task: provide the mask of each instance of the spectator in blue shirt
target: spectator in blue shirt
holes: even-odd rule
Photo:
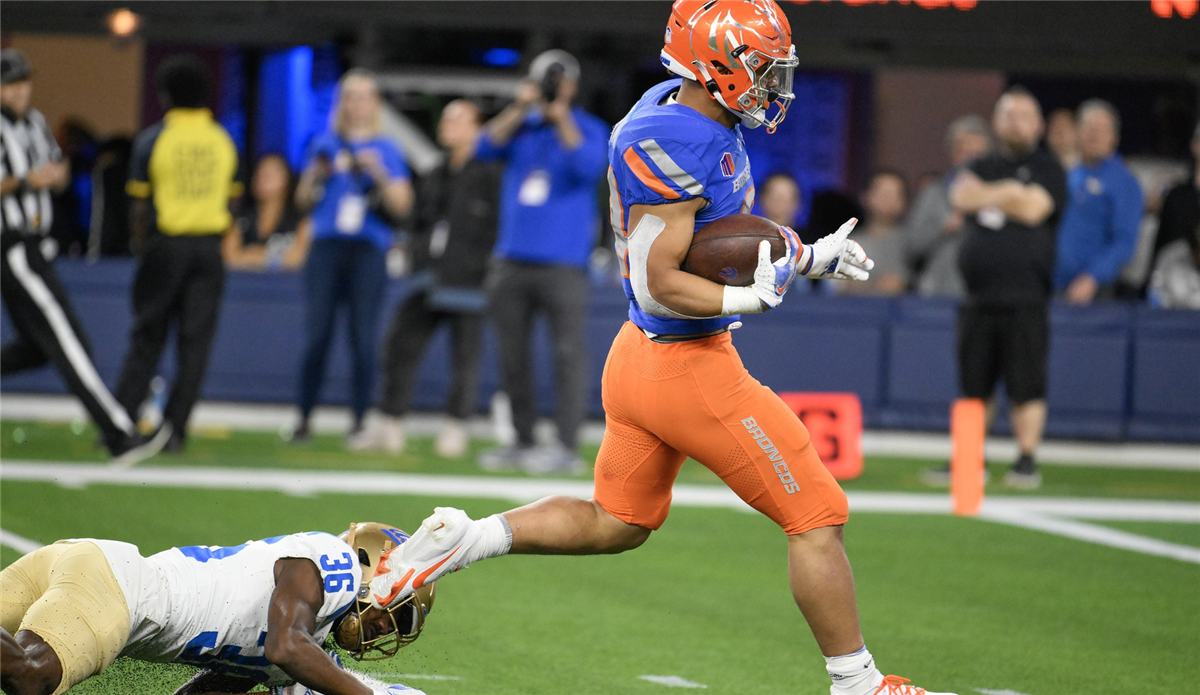
[[[381,101],[377,82],[371,73],[357,69],[348,71],[339,82],[339,95],[330,131],[315,138],[310,146],[306,168],[297,187],[297,206],[311,210],[312,242],[305,268],[307,341],[301,369],[298,404],[301,416],[293,439],[307,439],[309,418],[316,404],[323,379],[338,306],[344,306],[348,316],[352,364],[352,408],[355,422],[347,445],[354,450],[362,432],[362,421],[370,400],[374,379],[379,312],[387,279],[385,255],[393,242],[393,221],[408,214],[414,200],[408,169],[397,145],[381,135]]]
[[[587,368],[585,334],[588,259],[596,243],[598,219],[596,192],[606,167],[608,127],[602,120],[571,104],[579,81],[579,63],[565,51],[553,50],[539,55],[531,65],[530,78],[519,87],[514,101],[486,125],[475,155],[480,160],[501,160],[507,164],[501,188],[500,219],[493,263],[486,283],[498,342],[503,385],[511,401],[517,444],[483,453],[479,464],[487,469],[523,468],[532,472],[577,471],[583,467],[577,453],[577,435],[585,410]],[[534,449],[534,374],[530,346],[535,315],[545,314],[553,334],[555,362],[556,417],[559,445],[541,450]]]
[[[1078,110],[1080,163],[1068,173],[1069,199],[1058,234],[1056,263],[1054,277],[1055,288],[1070,304],[1087,305],[1097,298],[1109,298],[1124,265],[1129,262],[1135,250],[1143,212],[1142,188],[1116,152],[1120,130],[1120,117],[1115,108],[1104,100],[1092,99],[1083,103]]]

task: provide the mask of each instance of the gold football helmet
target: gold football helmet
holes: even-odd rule
[[[335,622],[332,632],[336,644],[347,651],[354,660],[378,660],[394,656],[400,648],[416,640],[423,628],[427,616],[432,607],[436,591],[436,582],[432,582],[418,590],[406,600],[385,610],[373,608],[370,601],[370,581],[383,553],[407,541],[409,537],[404,531],[389,525],[371,522],[351,524],[348,530],[338,536],[352,547],[359,560],[362,577],[359,591],[351,608]],[[367,625],[379,620],[383,615],[390,628],[378,632]]]

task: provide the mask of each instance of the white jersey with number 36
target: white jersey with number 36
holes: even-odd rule
[[[264,657],[270,600],[275,587],[274,567],[277,559],[302,558],[311,560],[319,570],[325,599],[316,617],[316,642],[323,643],[335,619],[351,606],[361,584],[361,568],[352,548],[338,537],[320,531],[275,537],[227,547],[197,546],[173,548],[145,559],[134,545],[119,542],[88,539],[103,550],[128,601],[131,619],[131,635],[121,655],[149,661],[183,663],[207,667],[267,684],[288,683],[291,679]]]

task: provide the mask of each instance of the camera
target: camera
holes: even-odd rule
[[[561,84],[565,74],[565,68],[561,63],[556,63],[548,66],[540,83],[540,88],[542,99],[548,103],[555,101],[557,98]]]

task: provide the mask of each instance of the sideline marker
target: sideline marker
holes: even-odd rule
[[[837,480],[850,480],[858,477],[863,472],[862,438],[863,430],[861,401],[855,393],[826,393],[784,392],[777,395],[799,418],[809,431],[812,445],[825,466]]]
[[[950,466],[951,483],[950,488],[954,515],[974,516],[979,513],[984,498],[984,475],[985,405],[981,399],[958,399],[952,404],[950,430],[952,448]]]

